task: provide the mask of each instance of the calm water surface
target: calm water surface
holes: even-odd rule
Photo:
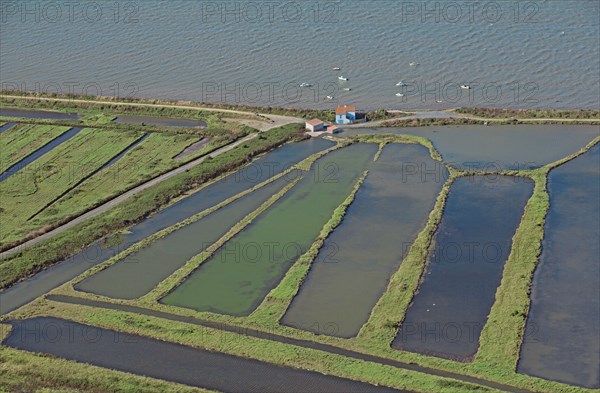
[[[177,223],[265,180],[281,172],[294,164],[315,153],[332,146],[332,142],[314,138],[300,143],[288,144],[258,159],[246,167],[210,185],[165,209],[138,224],[131,227],[119,244],[108,247],[99,242],[92,244],[77,254],[47,269],[0,292],[0,314],[4,314],[17,308],[33,300],[39,296],[77,276],[92,266],[107,260],[133,244],[159,231]],[[39,252],[44,252],[42,247]]]
[[[209,258],[185,281],[161,301],[167,304],[204,311],[236,315],[247,315],[257,307],[271,289],[275,287],[290,267],[310,246],[337,206],[347,197],[377,151],[377,145],[361,143],[337,150],[317,160],[309,173],[305,176],[286,194]]]
[[[0,108],[0,116],[15,117],[30,118],[41,119],[64,120],[79,120],[79,115],[75,113],[69,113],[53,111],[38,110],[34,110],[14,108]]]
[[[300,173],[285,176],[237,200],[199,220],[169,234],[137,252],[131,254],[114,265],[96,274],[77,285],[77,289],[95,294],[124,299],[133,299],[144,295],[154,288],[157,284],[186,263],[189,259],[203,251],[222,236],[234,225],[257,208],[272,195],[288,184],[291,179]]]
[[[419,145],[390,144],[385,147],[378,161],[373,165],[341,224],[327,239],[315,260],[307,277],[282,320],[284,324],[317,333],[345,337],[355,336],[368,318],[373,307],[387,286],[390,277],[398,267],[419,231],[424,225],[440,190],[447,177],[447,171],[443,165],[431,159],[427,149]]]
[[[508,169],[524,169],[541,167],[576,152],[600,134],[600,127],[592,126],[545,125],[541,126],[531,125],[519,125],[515,126],[462,126],[387,128],[348,129],[341,136],[376,133],[389,134],[406,134],[423,136],[431,140],[438,151],[442,154],[444,161],[454,166],[467,169],[501,170]]]
[[[24,320],[13,320],[9,322],[13,327],[9,336],[3,341],[3,345],[31,352],[42,353],[97,366],[213,390],[237,393],[291,392],[374,393],[389,393],[402,391],[325,375],[321,373],[274,365],[258,361],[217,352],[212,352],[181,345],[77,323],[67,320],[50,317],[37,317]],[[36,335],[35,331],[44,333]]]
[[[587,153],[551,171],[549,175],[548,186],[550,197],[550,206],[546,220],[545,233],[539,265],[534,276],[526,334],[517,371],[530,375],[593,388],[600,388],[600,265],[600,167],[600,146],[596,145]]]
[[[510,252],[514,233],[520,222],[524,207],[533,190],[533,181],[523,178],[492,176],[485,176],[458,178],[452,185],[442,220],[436,234],[424,278],[407,312],[406,317],[392,346],[404,350],[455,359],[467,359],[476,353],[479,341],[479,335],[485,323],[494,300],[496,289],[500,282],[504,264]]]
[[[462,2],[375,0],[348,0],[329,2],[210,2],[146,0],[128,3],[97,2],[102,12],[79,5],[73,15],[59,1],[41,0],[28,15],[23,8],[4,14],[0,29],[0,54],[1,82],[6,89],[17,88],[36,91],[182,99],[211,102],[330,108],[337,103],[357,104],[362,108],[440,108],[466,106],[518,107],[597,108],[600,89],[600,7],[597,1],[575,0],[519,2],[499,1],[486,8],[487,2],[472,2],[472,8]],[[400,79],[410,85],[404,98],[395,97]],[[297,85],[303,81],[314,87],[300,90]],[[460,84],[471,84],[472,90],[461,90]],[[340,74],[349,77],[349,82],[338,81]],[[335,102],[324,100],[327,95],[335,95]],[[25,7],[26,1],[17,1],[20,7]],[[56,16],[56,4],[62,13]]]

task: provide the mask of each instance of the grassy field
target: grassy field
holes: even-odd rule
[[[209,159],[190,170],[151,187],[132,198],[121,203],[111,210],[90,219],[41,243],[21,251],[3,260],[0,264],[0,289],[57,261],[67,258],[95,240],[124,229],[182,197],[187,192],[198,188],[213,179],[237,169],[259,155],[291,140],[304,138],[301,126],[293,124],[275,129],[215,158]]]
[[[47,97],[88,100],[99,100],[115,102],[126,102],[156,104],[193,106],[216,109],[221,109],[248,112],[253,114],[260,113],[305,118],[306,119],[319,118],[324,121],[329,121],[331,122],[335,120],[335,114],[334,110],[291,108],[264,106],[238,105],[197,102],[184,101],[162,100],[155,99],[153,100],[130,98],[101,97],[76,95],[40,95],[40,97]],[[69,108],[73,108],[57,101],[50,105],[41,101],[29,101],[29,103],[23,103],[23,100],[17,100],[6,98],[5,101],[7,104],[33,108],[42,105],[47,109],[62,110]],[[371,121],[388,119],[405,115],[406,113],[388,112],[385,108],[366,112],[367,118]],[[156,108],[151,110],[146,114],[156,115],[195,118],[194,114],[200,111],[178,110],[171,114],[163,109]],[[0,102],[2,102],[1,94],[8,95],[34,97],[37,95],[31,93],[18,91],[0,91]],[[121,106],[105,107],[103,111],[122,108]],[[245,117],[238,114],[238,115],[227,113],[225,117]],[[83,104],[77,104],[80,108],[87,109],[90,107]],[[204,113],[202,118],[206,119],[208,116]],[[212,115],[215,116],[213,111]]]
[[[28,221],[30,217],[56,198],[90,174],[97,170],[104,164],[141,136],[139,133],[118,133],[110,131],[100,131],[93,129],[84,129],[78,134],[49,152],[4,181],[0,185],[0,191],[3,195],[0,206],[0,220],[4,223],[0,229],[1,244],[11,243],[27,236],[30,231],[37,229],[41,224],[36,221]]]
[[[154,133],[128,152],[114,164],[94,175],[75,189],[54,203],[36,217],[35,223],[40,226],[46,223],[58,223],[79,215],[84,212],[130,189],[135,186],[153,178],[190,160],[227,143],[230,139],[222,139],[208,144],[204,149],[189,156],[184,160],[174,160],[175,156],[192,143],[197,142],[198,138],[185,135],[172,135],[160,133]]]
[[[70,127],[65,127],[25,125],[15,125],[0,135],[0,173],[5,171],[20,160],[48,143],[55,138],[67,131]]]

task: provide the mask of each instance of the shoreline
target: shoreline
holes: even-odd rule
[[[319,117],[327,121],[334,121],[334,109],[326,110],[314,108],[290,108],[286,107],[238,105],[161,99],[71,95],[67,94],[42,94],[14,91],[0,91],[0,104],[7,107],[11,105],[34,109],[54,110],[63,112],[69,109],[82,109],[87,112],[95,110],[88,105],[110,105],[116,108],[127,108],[127,111],[140,112],[147,110],[174,112],[183,118],[195,118],[199,116],[235,116],[235,119],[219,119],[228,123],[236,121],[251,127],[264,131],[282,124],[294,122],[299,123],[314,117]],[[413,110],[386,109],[382,108],[365,112],[370,120],[368,122],[348,125],[353,128],[384,127],[408,127],[454,125],[483,125],[491,123],[495,125],[536,124],[575,124],[600,125],[600,110],[580,109],[534,109],[460,107],[462,108]],[[174,114],[153,113],[157,116],[166,117]],[[46,119],[28,119],[32,121],[49,121]],[[107,108],[98,108],[105,111]]]

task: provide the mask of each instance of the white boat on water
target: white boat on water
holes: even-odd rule
[[[333,96],[329,95],[325,97],[327,98],[325,99],[332,100],[335,98]]]
[[[396,93],[396,96],[399,97],[403,97],[406,95],[402,93]]]
[[[472,88],[468,85],[461,85],[462,90],[463,89],[469,90]]]
[[[311,87],[312,85],[308,83],[302,83],[301,82],[300,87],[304,88]]]
[[[339,76],[338,79],[342,81],[348,81],[349,79],[347,77],[343,76]]]
[[[416,67],[417,66],[421,64],[417,62],[411,62],[409,65],[412,67]]]
[[[342,69],[339,67],[333,67],[332,70],[335,71],[339,71]]]
[[[351,88],[345,88],[342,90],[347,91],[351,91]]]
[[[396,86],[403,87],[407,86],[407,84],[401,81],[397,83]]]

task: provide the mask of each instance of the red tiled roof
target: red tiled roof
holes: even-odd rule
[[[341,107],[337,107],[336,110],[336,115],[343,115],[347,113],[348,112],[356,112],[356,107],[354,106],[345,106]]]
[[[317,126],[323,124],[323,121],[320,120],[316,118],[309,121],[307,121],[307,124],[314,126]]]

